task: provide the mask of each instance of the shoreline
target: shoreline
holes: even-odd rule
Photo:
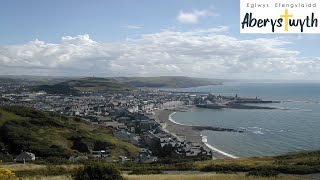
[[[163,125],[161,126],[169,132],[175,134],[175,135],[193,143],[196,143],[201,145],[202,147],[212,151],[212,153],[213,157],[218,159],[221,158],[238,158],[238,157],[227,153],[218,149],[204,141],[206,136],[201,135],[202,130],[193,128],[196,126],[182,124],[175,121],[174,120],[171,116],[177,112],[174,110],[158,110],[156,111],[155,112],[155,120],[159,123]]]
[[[201,133],[202,141],[207,147],[213,151],[217,152],[231,158],[240,158],[238,157],[233,155],[218,149],[208,143],[207,142],[207,136],[203,136]],[[171,116],[175,114],[177,112],[174,112],[169,115],[169,120],[174,123],[178,125],[188,126],[193,127],[192,125],[187,125],[179,123],[175,121],[174,120]]]

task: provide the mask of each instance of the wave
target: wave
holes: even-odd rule
[[[207,143],[207,136],[203,136],[201,133],[202,138],[202,142]]]
[[[173,115],[177,112],[174,112],[170,114],[168,119],[170,119],[168,120],[175,124],[186,126],[190,126],[191,125],[187,125],[180,123],[179,123],[173,120],[172,115]]]
[[[295,111],[310,112],[312,112],[312,109],[308,109],[296,108],[282,107],[278,107],[278,109],[282,110]]]
[[[216,148],[205,142],[204,143],[207,147],[213,151],[217,152],[221,154],[230,158],[238,158],[240,157],[235,156],[220,150]]]
[[[265,134],[261,131],[252,131],[253,134],[258,134],[262,135]]]
[[[217,153],[221,154],[230,158],[238,158],[238,157],[225,152],[218,149],[207,143],[207,136],[202,136],[202,135],[201,133],[202,138],[202,142],[210,149],[213,151],[217,152]],[[186,125],[181,123],[179,123],[173,120],[175,119],[172,118],[172,114],[173,115],[177,112],[174,112],[170,114],[168,119],[173,123],[175,124],[187,126],[191,126],[190,125]]]
[[[218,149],[209,144],[208,144],[207,140],[207,136],[203,136],[201,133],[202,138],[202,142],[210,149],[221,154],[231,158],[238,158],[238,157],[225,152]]]
[[[281,102],[288,102],[299,103],[314,104],[320,104],[320,101],[318,100],[285,100]]]
[[[266,132],[270,131],[270,130],[259,127],[248,127],[246,130],[251,133],[256,134],[258,134],[263,135],[265,131]]]
[[[170,114],[168,119],[170,119],[168,120],[175,124],[180,125],[192,127],[196,127],[201,125],[189,125],[180,123],[175,121],[172,117],[172,115],[173,115],[177,112],[174,112]]]

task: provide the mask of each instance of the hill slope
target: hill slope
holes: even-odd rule
[[[90,92],[103,91],[113,91],[130,90],[134,89],[134,87],[128,84],[116,81],[115,79],[107,78],[99,78],[89,77],[87,78],[83,78],[79,79],[69,80],[53,84],[45,84],[34,87],[34,90],[39,91],[46,91],[47,93],[54,94],[76,94],[80,92],[85,92],[92,91]]]
[[[101,78],[90,77],[86,78],[81,78],[81,79],[65,81],[65,82],[59,84],[70,86],[68,87],[72,87],[75,89],[79,91],[95,91],[114,90],[129,90],[134,89],[134,87],[128,84],[120,82],[114,79],[110,78]]]
[[[161,76],[157,77],[120,77],[114,78],[117,80],[121,82],[127,83],[136,87],[141,87],[160,88],[183,88],[194,87],[212,85],[218,85],[222,83],[222,80],[203,78],[197,78],[181,76]]]
[[[40,91],[45,91],[51,94],[76,94],[80,92],[85,92],[92,91],[90,92],[103,91],[113,91],[132,90],[138,87],[155,88],[183,88],[222,84],[222,80],[202,78],[196,78],[180,76],[161,76],[157,77],[126,77],[104,78],[100,78],[90,77],[65,81],[52,84],[53,83],[44,84],[36,86],[33,90]]]
[[[260,171],[265,171],[270,172],[272,171],[289,174],[303,174],[320,173],[320,151],[307,151],[305,152],[301,152],[291,153],[283,155],[271,157],[253,157],[249,158],[229,159],[221,159],[205,161],[200,161],[193,164],[200,170],[208,172],[213,171],[228,171],[237,172]]]
[[[93,150],[110,149],[113,156],[117,159],[119,155],[124,155],[132,157],[138,155],[138,148],[131,144],[118,140],[111,135],[112,130],[98,126],[94,126],[84,121],[76,120],[62,116],[56,113],[43,112],[28,108],[11,106],[12,107],[0,107],[0,160],[5,158],[10,159],[22,151],[20,150],[30,151],[36,154],[36,156],[45,159],[51,157],[68,158],[73,155],[77,155],[89,153],[89,150]],[[8,153],[10,154],[8,156],[4,155]]]

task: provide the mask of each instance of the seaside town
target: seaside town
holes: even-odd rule
[[[318,49],[320,29],[319,24],[320,0],[296,1],[259,0],[221,1],[170,0],[166,1],[130,0],[82,1],[74,0],[36,1],[2,0],[0,5],[1,23],[0,54],[0,180],[216,180],[278,180],[320,179],[320,53]]]
[[[162,155],[172,154],[176,157],[198,157],[209,159],[228,157],[234,158],[234,156],[217,152],[210,145],[206,144],[206,137],[202,137],[201,130],[229,131],[242,132],[237,130],[215,127],[187,126],[179,124],[172,120],[171,115],[176,111],[187,111],[197,106],[207,108],[216,108],[227,107],[231,104],[240,104],[238,102],[258,102],[262,103],[265,101],[255,98],[239,98],[238,95],[234,96],[218,96],[208,93],[175,92],[153,89],[144,89],[140,88],[132,91],[113,91],[83,92],[79,95],[69,95],[49,94],[44,91],[36,92],[31,90],[30,86],[26,86],[20,83],[11,82],[0,84],[0,105],[23,106],[34,108],[41,111],[58,112],[59,114],[84,120],[96,126],[108,127],[113,129],[113,136],[121,140],[135,145],[140,148],[140,153],[138,158],[134,159],[124,156],[118,156],[118,160],[112,159],[109,149],[101,149],[97,151],[90,150],[90,154],[86,156],[70,157],[69,160],[73,162],[90,158],[98,158],[103,159],[109,162],[119,161],[123,162],[127,161],[131,161],[139,163],[147,163],[156,162]],[[22,152],[16,159],[17,162],[25,160],[34,160],[36,155],[31,152]]]

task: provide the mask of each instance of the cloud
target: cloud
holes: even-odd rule
[[[91,40],[89,35],[87,34],[83,34],[85,35],[79,35],[74,37],[68,36],[66,36],[62,37],[62,43],[65,44],[76,44],[74,45],[80,44],[87,45],[91,45],[95,44],[95,41]]]
[[[187,23],[194,24],[198,23],[199,19],[204,17],[216,15],[212,12],[208,10],[194,10],[190,12],[188,12],[180,11],[176,18],[179,22],[183,23]]]
[[[166,31],[144,35],[139,38],[116,42],[100,42],[92,40],[88,35],[68,36],[62,37],[59,43],[49,43],[37,39],[24,44],[14,45],[0,45],[0,70],[1,74],[21,75],[48,75],[71,76],[87,76],[91,75],[102,76],[148,76],[171,75],[180,75],[200,77],[219,78],[246,78],[293,79],[300,79],[304,78],[313,79],[320,79],[320,59],[317,57],[300,57],[300,52],[286,48],[284,46],[293,42],[284,40],[267,38],[249,39],[241,39],[220,33],[226,31],[228,27],[215,27],[207,29],[200,29],[192,31],[183,32],[179,31]]]
[[[123,28],[132,29],[140,29],[143,27],[136,25],[125,25],[127,26],[123,26]]]

